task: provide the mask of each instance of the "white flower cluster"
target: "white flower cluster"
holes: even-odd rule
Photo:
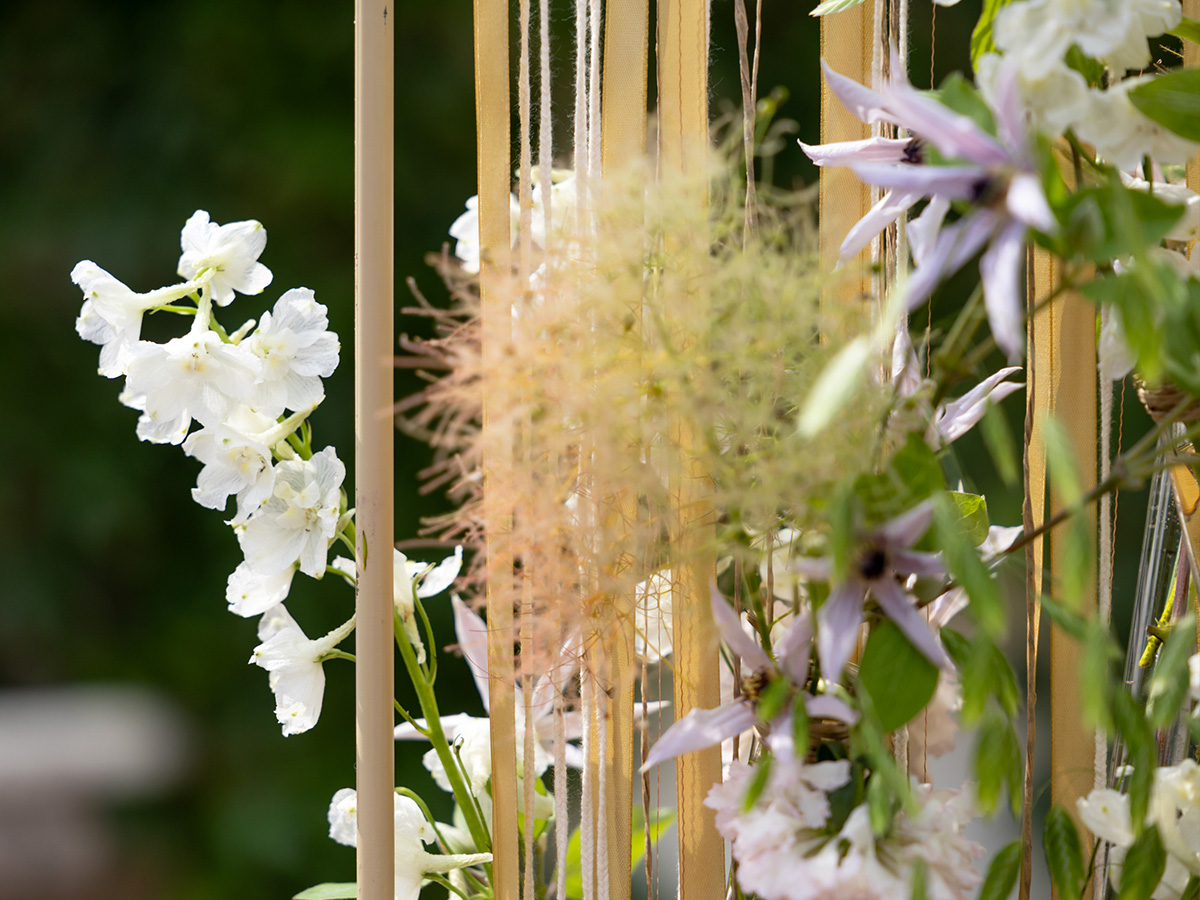
[[[1099,155],[1121,170],[1133,170],[1147,155],[1163,164],[1185,163],[1197,146],[1154,122],[1137,109],[1129,99],[1128,92],[1154,75],[1141,76],[1112,84],[1105,90],[1090,88],[1082,75],[1065,62],[1072,46],[1119,76],[1128,70],[1145,70],[1152,62],[1149,41],[1180,25],[1182,15],[1181,0],[1020,0],[997,11],[992,36],[1004,56],[1017,62],[1019,98],[1035,129],[1053,138],[1072,127],[1079,138],[1093,145]],[[1016,99],[1000,96],[999,58],[990,53],[979,60],[976,73],[979,86],[993,106]]]
[[[227,307],[237,294],[259,294],[271,283],[272,273],[258,259],[266,244],[266,230],[255,220],[218,225],[201,209],[183,225],[178,274],[185,281],[140,295],[91,261],[79,262],[70,275],[85,295],[76,326],[81,337],[101,346],[99,373],[109,378],[125,377],[121,401],[141,413],[136,432],[143,441],[176,444],[202,464],[192,496],[203,507],[224,511],[234,497],[233,526],[245,557],[228,581],[227,598],[231,611],[242,616],[263,615],[252,661],[268,670],[284,735],[311,729],[319,716],[324,680],[320,662],[353,630],[353,619],[316,641],[309,640],[282,604],[297,569],[316,579],[325,575],[328,548],[352,520],[341,488],[346,469],[331,446],[316,453],[295,432],[324,397],[323,381],[338,365],[339,340],[329,329],[326,309],[306,287],[286,291],[255,327],[252,320],[230,335],[214,319],[212,306]],[[161,343],[140,339],[143,315],[157,311],[191,316],[188,333]]]
[[[1200,876],[1200,768],[1194,760],[1187,759],[1178,765],[1155,769],[1145,826],[1157,828],[1166,854],[1166,865],[1159,883],[1150,895],[1150,900],[1173,900],[1183,895],[1191,876]],[[1076,802],[1080,821],[1099,838],[1111,844],[1108,858],[1109,876],[1114,887],[1119,886],[1126,853],[1135,841],[1128,795],[1109,788],[1094,790]]]
[[[766,900],[835,900],[847,897],[885,900],[910,896],[914,866],[924,865],[928,900],[964,900],[972,895],[980,880],[973,864],[984,851],[960,833],[971,816],[967,793],[934,789],[914,783],[913,790],[919,809],[914,816],[899,813],[885,838],[874,835],[865,804],[854,808],[839,829],[830,826],[831,805],[827,794],[849,784],[850,764],[844,760],[808,764],[787,754],[775,758],[765,789],[749,809],[745,808],[746,793],[755,776],[755,767],[735,761],[724,783],[713,788],[704,804],[715,810],[717,828],[731,842],[741,888]]]

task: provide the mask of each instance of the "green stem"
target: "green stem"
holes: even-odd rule
[[[330,650],[319,659],[322,662],[332,659],[345,659],[355,663],[356,660],[355,655],[335,648]]]
[[[437,701],[432,688],[416,658],[415,652],[404,631],[403,624],[398,613],[394,613],[394,630],[395,638],[407,671],[417,695],[429,734],[429,739],[445,771],[453,793],[462,811],[470,832],[479,852],[489,852],[491,848],[490,834],[475,805],[475,799],[464,780],[462,771],[454,757],[441,724]]]
[[[437,883],[441,885],[464,900],[469,900],[468,896],[451,882],[449,879],[437,873],[432,873],[426,872],[423,876],[429,880]]]
[[[412,715],[400,704],[398,700],[394,699],[394,706],[396,710],[419,734],[428,739],[429,735],[428,729],[420,725]]]

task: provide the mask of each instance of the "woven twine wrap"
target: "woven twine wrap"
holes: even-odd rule
[[[1140,375],[1134,374],[1134,380],[1139,398],[1151,417],[1159,423],[1176,409],[1182,402],[1190,400],[1175,421],[1184,422],[1200,420],[1200,398],[1194,397],[1174,384],[1167,382],[1150,386]]]

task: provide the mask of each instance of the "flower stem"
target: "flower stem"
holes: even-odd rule
[[[491,850],[490,834],[477,809],[474,798],[465,782],[460,768],[454,757],[441,724],[439,711],[433,690],[416,658],[415,652],[405,633],[403,623],[398,613],[394,613],[394,631],[397,644],[416,693],[427,726],[429,739],[442,764],[456,800],[462,811],[470,832],[478,850],[486,852]]]

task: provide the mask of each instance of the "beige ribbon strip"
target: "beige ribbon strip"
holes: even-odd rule
[[[714,708],[720,704],[717,639],[710,611],[709,582],[716,574],[711,558],[712,519],[708,474],[696,465],[688,449],[699,442],[686,423],[676,423],[671,437],[680,450],[679,476],[672,486],[672,544],[681,563],[673,566],[674,713],[677,720],[696,708]],[[696,177],[701,173],[708,142],[707,72],[708,10],[707,0],[661,0],[658,7],[659,167],[664,178],[679,173]],[[711,787],[721,781],[720,747],[682,755],[676,760],[679,896],[684,900],[719,900],[725,896],[724,844],[716,829],[714,812],[702,804]],[[677,321],[686,321],[687,295],[666,298]]]
[[[821,167],[819,171],[819,252],[823,271],[830,272],[836,265],[841,244],[851,227],[869,211],[871,204],[869,187],[859,180],[850,167]],[[833,70],[855,81],[870,85],[872,64],[873,3],[861,3],[854,8],[821,18],[821,56]],[[848,112],[822,79],[820,137],[821,144],[870,138],[870,128]],[[828,285],[822,292],[822,303],[831,306],[863,301],[870,293],[869,251],[865,250],[846,267],[842,276]]]
[[[489,501],[488,484],[504,484],[505,470],[512,465],[512,435],[497,424],[497,412],[506,409],[506,400],[491,386],[485,386],[483,399],[484,439],[485,514],[487,521],[487,582],[489,701],[491,715],[493,886],[495,900],[518,900],[519,860],[517,818],[512,549],[511,544],[511,512]],[[511,277],[511,243],[509,209],[510,179],[509,12],[506,0],[474,0],[474,34],[477,131],[478,203],[481,261],[482,342],[485,364],[501,356],[510,340],[510,301],[507,284]]]
[[[606,4],[602,93],[602,172],[624,178],[628,167],[645,159],[646,150],[649,0],[609,0]],[[629,900],[631,885],[632,803],[633,793],[634,645],[635,629],[633,596],[614,597],[615,622],[608,650],[608,679],[613,694],[603,705],[607,720],[605,756],[607,800],[608,860],[610,900]],[[630,491],[620,491],[612,501],[620,519],[632,523],[637,517],[637,497]],[[630,307],[640,309],[643,286],[639,279],[628,284]]]
[[[1045,451],[1044,416],[1049,407],[1049,391],[1052,347],[1050,309],[1044,309],[1028,318],[1027,329],[1028,340],[1026,374],[1027,398],[1025,426],[1025,490],[1023,522],[1026,533],[1031,533],[1045,521],[1046,462]],[[1036,680],[1040,625],[1040,598],[1043,580],[1044,540],[1038,537],[1026,545],[1026,627],[1027,729],[1026,761],[1023,782],[1022,825],[1023,854],[1019,896],[1021,900],[1030,900],[1032,849],[1033,765],[1036,736]],[[1049,254],[1033,248],[1030,253],[1027,275],[1028,308],[1031,313],[1039,292],[1043,292],[1051,277]]]
[[[394,13],[385,0],[357,0],[355,12],[355,238],[356,246],[355,343],[356,487],[358,588],[356,598],[356,727],[358,819],[357,895],[365,900],[390,900],[394,893],[394,720],[393,697],[394,675],[392,545],[394,541],[393,498],[394,459],[393,384],[393,217]]]

